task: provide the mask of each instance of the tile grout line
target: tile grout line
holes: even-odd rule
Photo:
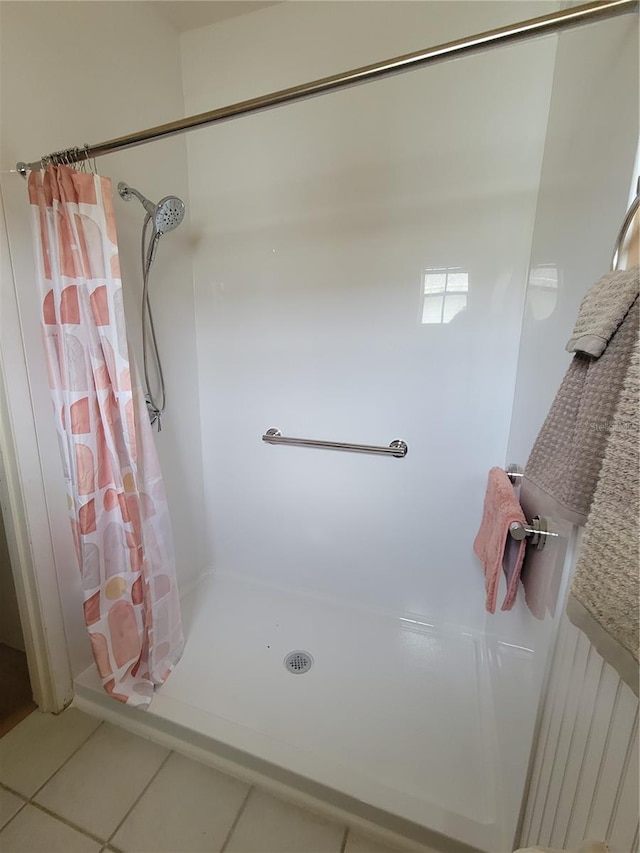
[[[0,830],[0,836],[26,807],[30,805],[66,826],[101,845],[100,853],[110,853],[112,841],[114,837],[133,811],[170,758],[175,752],[170,750],[115,828],[108,837],[103,838],[76,824],[45,806],[39,803],[34,799],[53,778],[86,744],[99,730],[105,724],[102,719],[94,730],[73,750],[56,770],[48,776],[44,782],[35,790],[30,797],[0,781],[0,787],[20,799],[22,803],[16,812]],[[228,832],[219,853],[225,853],[235,830],[247,806],[251,794],[257,789],[251,784]],[[344,832],[339,853],[345,853],[350,828],[346,826]]]
[[[105,840],[99,836],[80,826],[74,823],[65,817],[54,812],[48,808],[36,802],[31,802],[30,805],[61,823],[89,838],[101,845],[105,845]]]
[[[0,789],[3,789],[12,794],[19,797],[21,799],[26,803],[29,803],[29,798],[15,789],[5,783],[0,782]]]
[[[12,815],[0,829],[0,836],[9,825],[21,812],[29,803],[24,797],[20,795],[20,799],[22,800],[22,803],[15,813]],[[17,795],[17,792],[15,792],[3,785],[1,785],[2,788],[15,795]]]
[[[0,783],[1,787],[23,800],[23,804],[0,831],[1,834],[7,827],[28,804],[51,817],[103,846],[110,844],[113,837],[119,829],[172,754],[170,751],[119,823],[108,838],[103,838],[92,833],[37,802],[34,799],[53,778],[93,736],[103,725],[105,721],[100,721],[98,725],[78,746],[52,774],[35,790],[30,798],[11,788],[4,783]]]
[[[349,827],[345,827],[345,829],[344,833],[340,850],[340,853],[345,853],[348,837],[349,831]]]
[[[62,768],[66,766],[68,762],[72,759],[99,730],[103,725],[105,721],[100,721],[98,725],[78,746],[64,761],[33,793],[28,799],[31,804],[34,799]]]
[[[4,783],[0,782],[0,788],[4,789],[18,797],[24,801],[22,805],[0,830],[1,835],[7,828],[24,809],[27,805],[31,805],[46,814],[69,826],[69,827],[102,844],[104,843],[103,839],[93,835],[84,830],[57,814],[35,802],[34,798],[89,740],[101,727],[104,721],[100,721],[98,725],[67,757],[59,767],[51,774],[46,779],[30,796],[24,794]]]
[[[251,785],[237,813],[225,839],[220,849],[220,853],[225,853],[225,852],[239,821],[245,810],[250,796],[255,789],[254,785]]]
[[[114,837],[135,808],[139,802],[170,758],[174,754],[174,750],[170,750],[157,769],[152,775],[123,817],[108,837],[104,843],[110,845]]]

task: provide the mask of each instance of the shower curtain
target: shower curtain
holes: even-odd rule
[[[28,182],[37,276],[41,292],[44,347],[66,485],[69,510],[82,581],[85,620],[96,664],[105,690],[119,701],[144,708],[151,702],[154,686],[162,683],[181,656],[183,644],[171,530],[163,484],[145,402],[129,358],[110,179],[51,164],[44,172],[31,172]]]

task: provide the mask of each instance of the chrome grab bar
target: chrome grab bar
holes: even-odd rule
[[[372,454],[387,455],[399,458],[405,457],[408,451],[408,445],[402,440],[393,440],[388,447],[307,439],[283,436],[279,429],[270,427],[262,437],[263,441],[272,444],[282,444],[329,449]]]

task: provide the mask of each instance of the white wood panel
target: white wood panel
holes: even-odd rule
[[[576,646],[573,663],[569,676],[567,688],[565,692],[565,704],[559,730],[558,737],[552,757],[552,766],[546,801],[557,805],[554,809],[546,808],[543,818],[539,837],[546,843],[550,844],[559,802],[563,789],[572,737],[575,727],[575,723],[578,711],[578,706],[584,681],[587,661],[590,645],[581,634],[576,637]]]
[[[635,733],[627,753],[626,762],[626,771],[621,780],[618,802],[611,821],[611,828],[607,835],[613,851],[633,849],[637,851],[638,841],[638,829],[637,825],[639,801],[638,772],[638,727],[636,716]]]
[[[595,706],[591,722],[590,736],[586,744],[583,770],[576,796],[574,811],[571,817],[567,843],[579,844],[585,836],[590,811],[595,794],[600,765],[607,746],[610,725],[617,700],[619,681],[616,673],[608,666],[604,665]]]
[[[606,837],[612,818],[615,813],[626,762],[637,721],[638,701],[626,684],[621,684],[618,690],[618,702],[609,729],[607,745],[603,755],[589,821],[588,820],[586,836],[601,838]]]
[[[535,780],[534,796],[528,833],[528,837],[538,837],[540,833],[546,805],[553,764],[553,758],[563,711],[568,693],[562,686],[568,682],[577,646],[577,636],[569,634],[562,624],[559,634],[549,686],[549,701],[545,704],[542,735],[538,743],[540,767]]]
[[[638,699],[610,666],[604,662],[582,633],[563,616],[553,661],[535,756],[520,845],[525,846],[537,844],[570,849],[589,839],[607,841],[612,853],[638,853]]]
[[[605,663],[593,650],[584,636],[581,640],[589,645],[586,669],[580,697],[581,712],[572,731],[572,739],[566,763],[565,771],[553,825],[551,837],[554,844],[561,848],[566,845],[577,792],[584,769],[586,749],[592,730],[591,723]]]

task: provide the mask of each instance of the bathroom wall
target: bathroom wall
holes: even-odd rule
[[[3,2],[0,6],[1,39],[1,169],[9,170],[20,160],[32,160],[50,151],[87,142],[94,143],[177,118],[183,111],[178,35],[147,3]],[[184,226],[161,241],[152,277],[152,296],[169,397],[163,432],[156,439],[166,483],[176,544],[179,577],[183,586],[198,576],[209,561],[205,554],[200,429],[189,225]],[[83,624],[77,566],[70,535],[57,446],[41,352],[38,299],[34,287],[26,187],[20,175],[3,173],[1,186],[5,203],[18,308],[8,297],[2,307],[6,318],[11,311],[21,323],[47,501],[46,515],[31,518],[32,527],[50,528],[73,674],[79,673],[91,660]],[[174,192],[188,202],[185,138],[177,138],[99,159],[99,172],[117,181],[126,180],[154,200]],[[140,278],[140,234],[144,212],[137,203],[126,204],[114,195],[130,336],[139,357],[139,332],[132,320],[139,314]],[[52,567],[39,564],[38,571],[49,573]],[[6,371],[12,368],[4,353]]]
[[[639,95],[638,69],[639,53],[637,19],[629,15],[563,33],[559,38],[551,104],[534,231],[508,451],[508,459],[523,466],[572,357],[565,350],[584,294],[610,266],[615,240],[627,208],[630,187],[635,186],[634,161],[638,149]],[[540,649],[539,661],[544,669],[546,647],[554,635],[549,622],[562,607],[561,576],[564,563],[563,548],[556,545],[545,557],[550,584],[549,606],[533,620],[521,596],[515,609],[491,622],[504,639]]]
[[[561,34],[559,41],[548,130],[532,246],[530,277],[525,310],[509,448],[512,459],[524,464],[571,358],[564,348],[571,333],[583,295],[610,266],[615,240],[626,211],[630,185],[637,183],[633,171],[638,142],[638,25],[634,17],[628,15]]]
[[[207,517],[215,570],[371,607],[423,614],[461,625],[484,626],[483,578],[472,551],[489,467],[505,464],[525,290],[555,56],[554,37],[436,66],[199,131],[188,136]],[[285,3],[182,35],[186,111],[194,113],[549,11],[549,3]],[[408,442],[405,460],[265,445],[260,436],[272,426],[291,436],[385,445],[398,437]]]
[[[508,452],[509,460],[524,465],[571,358],[564,349],[571,332],[583,294],[609,268],[615,239],[625,214],[630,184],[635,186],[634,159],[638,144],[638,20],[629,15],[560,34],[534,232]],[[512,767],[512,778],[524,781],[538,707],[537,698],[541,693],[556,632],[563,615],[566,590],[579,546],[571,525],[551,516],[552,527],[561,535],[541,552],[528,552],[525,570],[545,595],[534,619],[521,593],[512,611],[487,618],[487,630],[499,637],[498,652],[511,644],[536,650],[526,667],[526,651],[519,674],[512,665],[491,668],[498,725],[505,736],[498,741],[502,760]],[[538,803],[558,803],[559,793],[549,796],[550,776],[530,792]],[[519,782],[504,791],[516,811],[523,791]],[[580,708],[563,712],[563,727],[572,732]],[[581,683],[584,677],[579,657],[574,670],[561,676]],[[521,842],[551,844],[549,837],[538,837],[529,829]],[[574,781],[562,782],[562,799],[574,797]],[[518,740],[509,734],[514,713],[520,721]],[[527,508],[531,514],[550,515],[544,505]],[[564,778],[565,766],[560,760],[553,784]],[[601,831],[575,836],[575,844],[584,837],[601,837]],[[563,708],[553,692],[546,701]],[[544,739],[538,746],[539,754],[546,749]],[[552,846],[565,846],[554,836]]]

